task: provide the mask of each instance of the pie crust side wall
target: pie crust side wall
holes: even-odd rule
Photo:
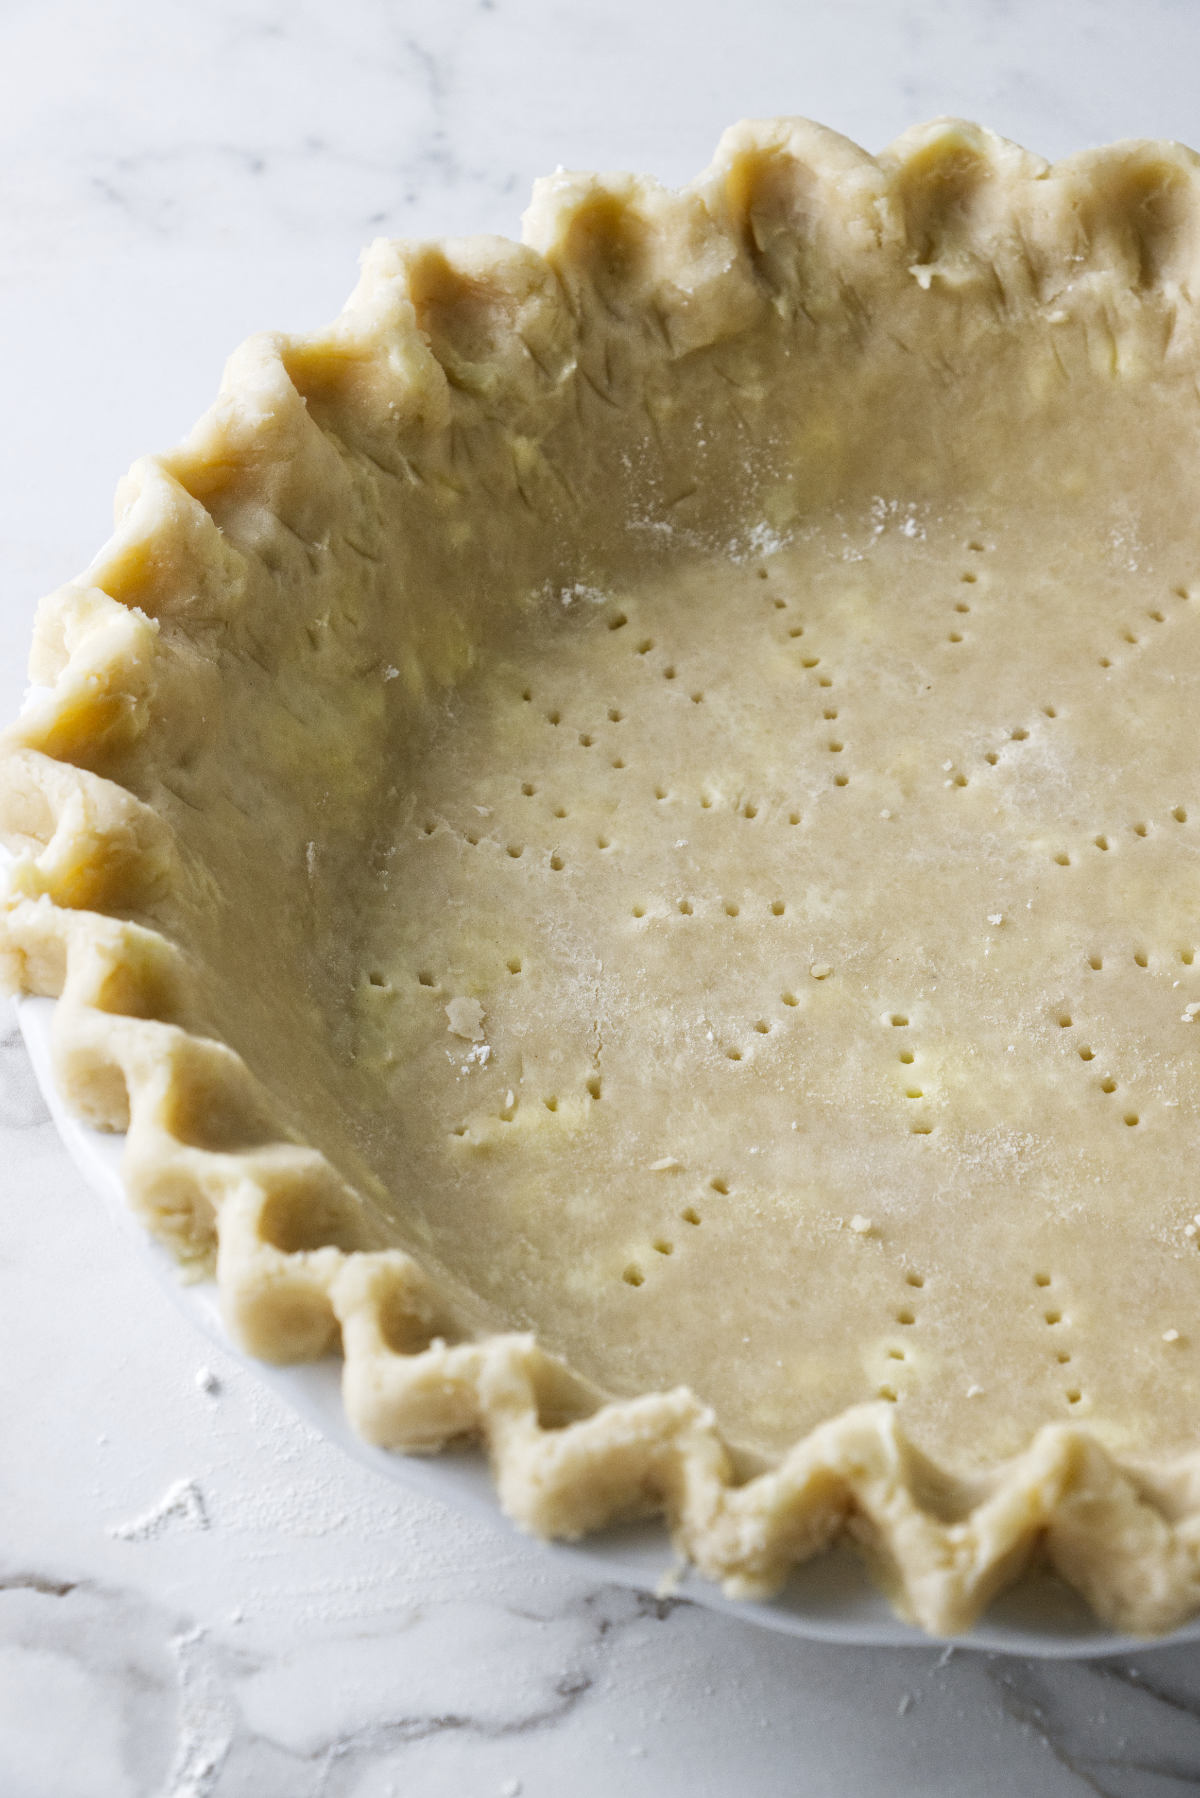
[[[1052,169],[973,126],[947,122],[913,131],[879,159],[801,120],[735,127],[704,178],[677,196],[632,178],[558,177],[540,187],[521,248],[490,239],[416,250],[377,245],[347,310],[323,338],[255,340],[233,360],[218,403],[175,457],[141,462],[118,498],[118,530],[84,577],[43,603],[31,665],[41,693],[4,741],[0,823],[17,856],[0,915],[0,959],[13,990],[54,996],[57,1076],[68,1102],[90,1122],[127,1132],[124,1171],[132,1204],[187,1259],[212,1255],[231,1326],[254,1354],[281,1362],[319,1356],[341,1344],[347,1414],[365,1438],[398,1450],[433,1451],[457,1436],[478,1435],[487,1446],[504,1511],[531,1532],[572,1538],[619,1518],[663,1512],[680,1551],[733,1594],[770,1594],[796,1564],[845,1534],[862,1545],[897,1608],[937,1634],[962,1631],[1042,1543],[1051,1563],[1113,1626],[1151,1635],[1174,1627],[1200,1604],[1200,1455],[1168,1469],[1121,1465],[1081,1427],[1046,1426],[1023,1454],[969,1490],[908,1445],[888,1404],[865,1405],[827,1421],[770,1470],[740,1482],[709,1410],[685,1388],[602,1405],[529,1335],[460,1333],[440,1283],[406,1252],[378,1246],[366,1206],[324,1155],[304,1144],[243,1058],[207,1029],[202,977],[187,952],[156,927],[172,893],[195,881],[166,820],[147,802],[98,771],[109,752],[134,745],[156,716],[173,589],[218,615],[245,574],[204,503],[232,468],[287,465],[332,400],[353,420],[359,371],[385,366],[400,415],[429,433],[452,430],[454,395],[501,414],[537,463],[541,369],[570,353],[595,230],[649,244],[620,300],[650,318],[674,361],[735,336],[764,311],[837,311],[854,285],[827,275],[873,261],[928,291],[1004,309],[1092,308],[1100,355],[1152,362],[1163,315],[1190,314],[1189,287],[1200,257],[1200,163],[1175,146],[1132,144],[1075,158]],[[476,300],[502,374],[491,389],[459,342],[437,341],[436,300],[447,289]]]

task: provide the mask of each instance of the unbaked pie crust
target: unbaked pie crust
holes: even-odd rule
[[[1,815],[14,862],[0,932],[10,985],[55,996],[58,1080],[81,1115],[126,1137],[130,1201],[185,1260],[214,1264],[232,1327],[255,1354],[283,1362],[343,1349],[347,1413],[369,1440],[413,1451],[480,1434],[510,1516],[550,1536],[662,1510],[680,1550],[736,1594],[771,1593],[797,1562],[845,1535],[862,1544],[895,1604],[930,1631],[961,1631],[1037,1550],[1116,1627],[1161,1633],[1199,1603],[1200,1144],[1200,523],[1198,159],[1171,144],[1125,144],[1049,166],[970,124],[914,130],[879,159],[806,122],[737,126],[700,182],[677,194],[638,178],[558,175],[538,186],[522,243],[376,244],[345,312],[316,338],[256,338],[232,359],[218,402],[176,453],[138,463],[119,493],[117,533],[84,576],[43,603],[33,653],[34,699],[5,739]]]

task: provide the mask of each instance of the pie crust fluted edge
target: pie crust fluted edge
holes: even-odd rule
[[[169,824],[133,792],[96,772],[100,748],[132,744],[151,726],[161,623],[173,579],[219,596],[241,578],[237,558],[205,509],[206,483],[220,471],[290,454],[316,430],[305,382],[326,391],[334,368],[353,413],[353,369],[371,356],[388,364],[394,412],[429,434],[451,430],[450,390],[521,423],[522,442],[534,442],[547,367],[568,363],[590,249],[581,220],[634,221],[644,252],[630,271],[622,302],[651,314],[673,358],[737,334],[756,310],[835,307],[838,282],[817,282],[812,270],[871,258],[919,294],[935,289],[992,306],[1093,305],[1114,354],[1143,355],[1166,310],[1191,310],[1191,280],[1200,267],[1200,161],[1175,145],[1125,143],[1050,167],[974,126],[948,120],[914,130],[878,159],[804,120],[736,126],[703,178],[678,194],[630,177],[558,176],[540,186],[520,248],[495,238],[419,248],[381,243],[368,252],[360,287],[328,332],[310,339],[254,338],[231,362],[218,402],[175,455],[138,462],[119,494],[117,530],[85,575],[42,603],[30,669],[38,691],[2,744],[0,824],[15,854],[0,912],[0,966],[12,990],[54,996],[56,1077],[67,1103],[90,1123],[127,1132],[123,1175],[134,1209],[187,1260],[212,1257],[231,1330],[254,1355],[287,1363],[342,1349],[346,1414],[364,1438],[391,1449],[428,1452],[467,1435],[486,1445],[504,1512],[526,1531],[571,1539],[620,1519],[662,1513],[678,1551],[734,1596],[770,1595],[795,1565],[843,1537],[860,1543],[897,1610],[937,1635],[964,1631],[1037,1549],[1112,1627],[1152,1636],[1174,1628],[1200,1605],[1200,1455],[1162,1468],[1121,1462],[1084,1427],[1045,1426],[1021,1455],[969,1485],[931,1464],[908,1442],[889,1404],[866,1404],[822,1423],[770,1470],[741,1480],[708,1408],[685,1388],[580,1409],[580,1382],[526,1333],[454,1340],[436,1279],[397,1248],[343,1246],[338,1227],[357,1201],[328,1159],[296,1139],[241,1056],[193,1023],[189,958],[152,923],[159,900],[183,874]],[[497,269],[490,376],[421,320],[422,295],[457,273],[487,300],[489,269]],[[245,1143],[203,1120],[254,1118]]]

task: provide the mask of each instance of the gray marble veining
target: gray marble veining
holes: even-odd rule
[[[318,1438],[239,1366],[193,1334],[92,1203],[56,1138],[14,1029],[0,1035],[0,1128],[5,1224],[0,1236],[0,1790],[6,1798],[377,1798],[397,1794],[865,1798],[901,1792],[920,1798],[1170,1798],[1200,1789],[1200,1647],[1071,1666],[931,1650],[836,1649],[775,1636],[695,1607],[608,1588],[506,1532],[383,1484]],[[847,0],[840,5],[617,0],[445,0],[437,8],[398,0],[241,0],[202,9],[172,0],[47,0],[0,9],[0,214],[4,227],[0,314],[10,348],[0,452],[0,702],[8,715],[18,702],[33,602],[99,546],[114,480],[134,453],[178,438],[214,388],[224,353],[251,328],[316,324],[351,285],[356,251],[370,235],[515,229],[532,177],[557,165],[640,167],[680,180],[704,165],[720,127],[745,113],[803,111],[878,147],[909,122],[944,111],[976,115],[1050,155],[1124,133],[1200,138],[1200,16],[1183,3]]]

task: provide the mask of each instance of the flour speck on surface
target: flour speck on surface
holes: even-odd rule
[[[157,1538],[174,1527],[202,1531],[209,1529],[210,1522],[202,1491],[194,1479],[183,1478],[173,1483],[157,1502],[140,1515],[123,1523],[109,1525],[107,1532],[112,1539],[129,1542],[144,1542]]]

